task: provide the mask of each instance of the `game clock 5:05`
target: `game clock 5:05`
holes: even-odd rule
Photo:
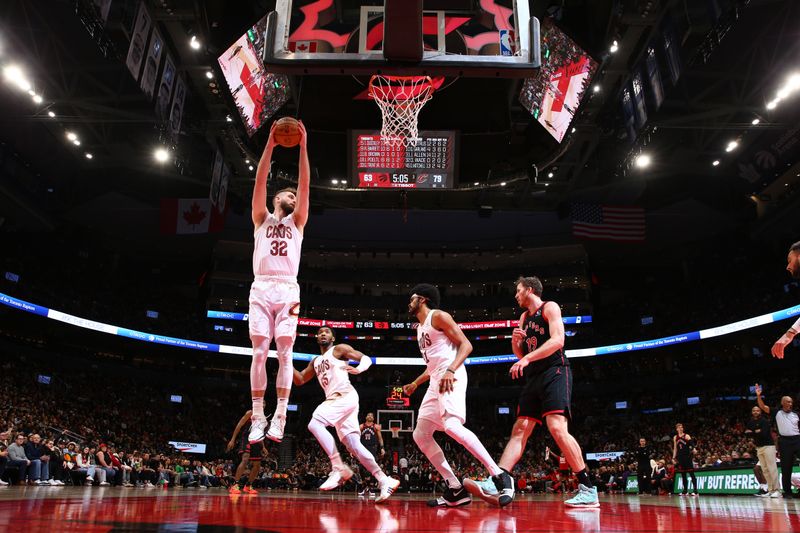
[[[366,188],[426,188],[439,189],[447,187],[447,174],[441,173],[390,172],[359,172],[359,187]]]

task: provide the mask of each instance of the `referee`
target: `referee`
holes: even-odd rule
[[[779,432],[778,447],[781,463],[782,484],[785,498],[793,498],[791,481],[792,469],[796,457],[800,457],[800,416],[792,410],[793,404],[792,398],[784,395],[781,399],[781,409],[775,413],[775,421]],[[759,408],[766,414],[770,414],[770,408],[765,405],[761,397],[762,388],[756,383],[755,388]]]

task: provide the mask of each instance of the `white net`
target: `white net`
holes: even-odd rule
[[[434,88],[431,78],[427,76],[411,76],[407,77],[375,75],[370,79],[369,88],[369,95],[378,105],[382,114],[382,124],[381,135],[382,141],[394,147],[415,145],[419,139],[418,130],[418,116],[421,109],[432,97]]]

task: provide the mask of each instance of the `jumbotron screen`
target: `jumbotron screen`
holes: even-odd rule
[[[227,49],[218,59],[219,64],[240,116],[250,137],[289,100],[289,86],[287,76],[267,72],[262,60],[266,43],[266,17],[264,17]]]
[[[390,145],[382,141],[379,132],[374,131],[352,130],[351,135],[351,165],[350,180],[360,188],[398,188],[421,189],[440,189],[453,188],[455,184],[456,138],[455,131],[419,131],[420,139],[416,144],[407,147]]]

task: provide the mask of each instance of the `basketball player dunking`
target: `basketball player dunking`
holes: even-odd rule
[[[470,504],[471,498],[455,475],[433,435],[437,431],[443,431],[464,447],[485,466],[498,493],[498,503],[503,506],[513,502],[514,482],[509,473],[498,466],[475,434],[464,426],[466,419],[466,403],[467,373],[463,363],[472,350],[472,345],[450,315],[439,309],[440,295],[437,287],[427,284],[420,284],[413,288],[409,306],[409,313],[417,318],[420,324],[417,333],[420,350],[427,367],[426,371],[410,384],[404,386],[404,392],[408,395],[413,394],[421,383],[430,380],[430,384],[419,409],[417,423],[413,433],[414,441],[448,485],[443,496],[428,502],[429,506],[446,506],[451,507]]]
[[[571,407],[572,373],[563,348],[565,335],[560,308],[555,302],[542,300],[543,288],[541,281],[535,277],[520,277],[516,283],[516,301],[525,310],[520,317],[519,327],[514,329],[512,336],[512,351],[519,360],[509,369],[512,379],[525,377],[526,381],[520,396],[516,420],[509,440],[499,463],[500,467],[510,472],[519,461],[525,449],[527,441],[536,425],[546,420],[548,429],[579,481],[579,492],[574,498],[566,500],[565,504],[572,507],[599,507],[597,491],[590,481],[579,444],[567,430]],[[493,483],[488,480],[477,482],[467,479],[465,483],[468,491],[490,503],[497,503],[498,496]]]
[[[249,296],[249,331],[253,349],[250,373],[252,400],[252,422],[248,440],[252,443],[264,441],[267,423],[264,413],[264,395],[267,384],[266,363],[271,340],[275,339],[279,368],[276,380],[277,405],[266,435],[271,440],[280,442],[283,438],[288,402],[292,384],[292,353],[299,313],[299,288],[297,281],[304,227],[308,219],[310,170],[307,149],[307,135],[304,125],[300,122],[298,190],[284,189],[277,191],[272,200],[273,212],[267,211],[267,177],[270,171],[272,152],[276,144],[273,126],[257,170],[252,202],[252,215],[255,243],[253,259],[254,280]]]
[[[299,386],[316,376],[325,394],[325,401],[316,408],[309,423],[308,427],[332,462],[332,471],[327,479],[319,488],[324,491],[333,490],[353,477],[353,471],[342,461],[332,435],[328,432],[327,427],[335,427],[340,440],[348,450],[378,481],[380,493],[376,499],[376,503],[388,499],[401,482],[386,475],[375,460],[374,456],[361,443],[358,420],[359,398],[349,379],[349,374],[360,374],[371,366],[370,358],[346,344],[334,345],[335,337],[331,328],[323,326],[317,331],[317,341],[322,355],[315,357],[302,372],[293,369],[294,383]],[[348,361],[359,362],[357,367],[349,367]]]
[[[385,454],[384,444],[381,432],[381,426],[374,423],[374,414],[370,412],[366,414],[365,422],[360,425],[360,429],[361,443],[373,456],[382,458]],[[362,496],[369,496],[370,492],[369,484],[365,480],[363,490],[358,494]]]

